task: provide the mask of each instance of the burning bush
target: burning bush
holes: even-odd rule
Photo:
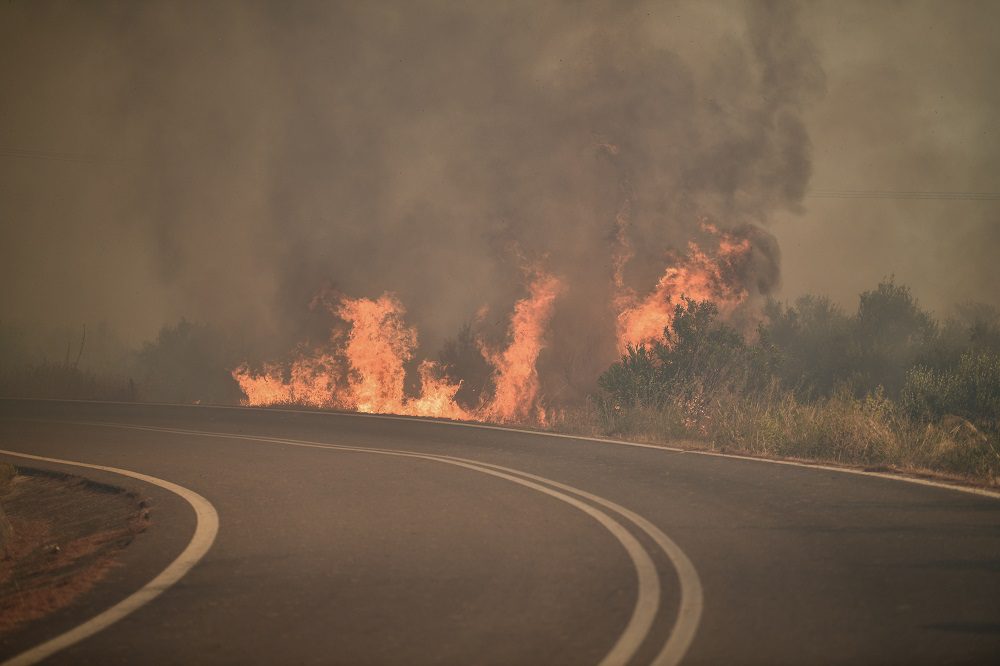
[[[718,320],[718,309],[713,303],[685,298],[675,308],[669,324],[663,331],[662,337],[652,340],[649,346],[628,347],[625,355],[599,378],[598,384],[610,399],[610,408],[616,411],[631,406],[661,407],[668,401],[699,402],[707,396],[721,392],[741,394],[767,383],[771,376],[770,363],[765,348],[747,345],[736,330]]]

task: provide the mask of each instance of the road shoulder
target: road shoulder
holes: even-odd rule
[[[149,526],[148,500],[131,491],[119,487],[91,481],[82,477],[28,467],[4,466],[8,470],[0,487],[0,497],[9,527],[3,557],[0,561],[0,640],[6,641],[35,622],[71,605],[101,582],[120,561],[121,552]]]

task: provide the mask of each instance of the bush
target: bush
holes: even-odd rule
[[[184,403],[203,402],[223,404],[238,404],[242,393],[229,371],[238,366],[243,357],[238,348],[217,331],[206,325],[192,323],[183,319],[174,326],[163,326],[156,340],[145,344],[137,356],[141,374],[144,400]]]
[[[637,406],[662,408],[667,396],[667,386],[664,382],[661,371],[656,362],[656,355],[644,346],[634,347],[630,345],[619,362],[615,363],[598,378],[598,386],[609,396],[611,408],[633,407]]]
[[[924,421],[936,421],[948,415],[960,416],[986,429],[997,432],[1000,412],[1000,354],[988,351],[970,351],[963,353],[957,366],[939,372],[924,366],[915,366],[906,374],[906,382],[901,394],[900,403],[903,411],[912,418]]]
[[[831,395],[837,387],[844,384],[853,371],[847,363],[853,342],[854,322],[828,298],[807,295],[798,299],[793,306],[785,306],[773,300],[767,303],[764,310],[765,322],[759,329],[761,342],[773,346],[778,362],[778,374],[784,385],[800,397],[808,399]]]
[[[917,303],[908,290],[889,281],[861,295],[858,313],[850,318],[825,298],[804,297],[791,306],[768,303],[758,343],[748,344],[734,329],[718,321],[718,312],[712,304],[686,301],[676,307],[674,320],[660,341],[629,350],[599,378],[600,391],[594,398],[596,419],[604,433],[655,441],[693,437],[719,449],[755,454],[830,460],[843,463],[935,470],[966,475],[994,483],[1000,471],[1000,352],[993,348],[999,317],[990,318],[991,309],[975,308],[976,317],[961,316],[940,327]]]
[[[856,328],[850,361],[854,371],[853,381],[858,391],[867,393],[881,386],[892,396],[898,396],[905,380],[906,372],[936,339],[937,325],[931,316],[921,309],[907,287],[895,284],[891,279],[879,284],[876,289],[861,293],[856,320]]]
[[[954,322],[943,335],[933,318],[921,308],[909,289],[889,279],[860,295],[858,311],[849,317],[827,298],[806,295],[797,300],[793,306],[784,306],[773,301],[765,306],[765,320],[759,330],[761,340],[773,346],[779,360],[778,373],[786,387],[807,400],[830,396],[841,387],[848,386],[856,396],[862,397],[882,387],[891,397],[899,396],[907,370],[920,360],[935,367],[946,365],[956,359],[961,347],[968,345],[970,330]]]
[[[598,383],[607,407],[613,409],[637,406],[662,408],[667,402],[698,403],[706,396],[722,391],[742,393],[767,384],[771,378],[773,358],[765,346],[749,347],[736,330],[718,321],[718,311],[715,304],[684,299],[683,303],[676,306],[673,320],[664,333],[664,338],[653,342],[650,346],[629,347],[621,359],[599,377]]]

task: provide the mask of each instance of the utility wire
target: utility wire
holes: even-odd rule
[[[97,161],[95,157],[89,155],[46,151],[15,149],[16,148],[0,148],[0,157],[5,157],[69,162],[86,163],[93,163]]]
[[[888,199],[911,200],[954,200],[987,201],[1000,200],[1000,192],[929,191],[897,191],[875,190],[837,190],[817,189],[806,192],[806,198],[849,199]]]

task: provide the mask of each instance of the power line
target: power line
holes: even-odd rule
[[[93,163],[98,160],[92,155],[46,151],[18,149],[12,148],[0,148],[0,157],[6,157],[26,159],[32,159],[83,163]]]
[[[806,198],[849,199],[887,199],[910,200],[950,200],[989,201],[1000,200],[1000,192],[933,191],[899,191],[877,190],[839,190],[817,189],[806,192]]]

